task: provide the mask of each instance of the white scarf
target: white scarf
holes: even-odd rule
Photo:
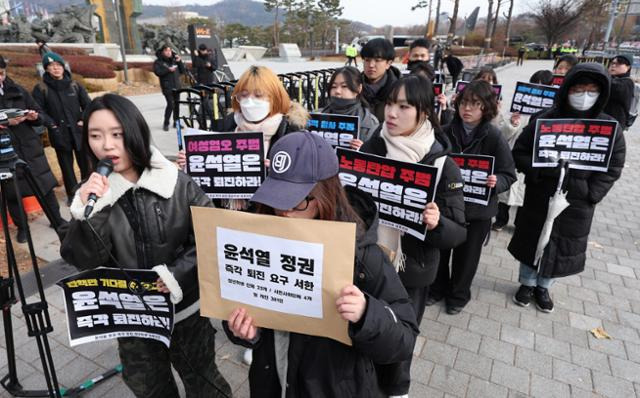
[[[407,136],[395,136],[390,134],[387,129],[386,123],[382,123],[381,136],[385,142],[387,149],[387,158],[411,163],[417,163],[424,158],[431,148],[435,140],[435,136],[433,128],[428,119],[411,134]],[[403,270],[405,258],[402,252],[401,240],[403,233],[400,231],[391,227],[380,224],[378,227],[378,244],[386,250],[397,272]]]
[[[254,123],[246,120],[240,112],[234,112],[234,119],[237,126],[235,132],[249,131],[262,132],[265,149],[265,157],[268,153],[271,139],[276,133],[284,116],[282,114],[278,113],[272,116],[265,118],[262,122]]]

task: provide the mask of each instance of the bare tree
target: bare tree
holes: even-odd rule
[[[541,0],[537,7],[533,11],[532,16],[540,32],[546,39],[549,50],[552,45],[561,39],[567,33],[573,30],[583,14],[585,7],[590,1],[586,0],[579,1],[573,0]]]
[[[514,4],[514,0],[510,0],[510,4],[508,13],[506,16],[505,40],[505,44],[504,47],[508,47],[509,45],[510,35],[511,21],[513,8]]]
[[[451,23],[450,24],[449,31],[447,37],[447,46],[451,45],[452,42],[455,35],[455,33],[457,22],[458,13],[459,5],[459,0],[454,0],[454,7],[452,16],[450,19]]]
[[[503,1],[507,1],[505,0],[497,0],[496,3],[496,9],[494,15],[491,33],[491,42],[494,43],[494,40],[496,32],[497,24],[499,19],[499,15],[500,7]]]
[[[428,10],[428,15],[427,20],[425,37],[428,37],[430,33],[431,16],[432,8],[432,0],[420,0],[417,4],[411,7],[411,11],[415,11],[417,9],[427,8]]]
[[[492,16],[493,0],[488,0],[488,12],[487,16],[485,33],[484,44],[484,49],[488,51],[491,47],[491,28]]]
[[[440,15],[441,0],[437,0],[436,12],[434,30],[434,36],[437,36],[438,34],[439,25]]]

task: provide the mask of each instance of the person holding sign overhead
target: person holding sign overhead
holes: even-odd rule
[[[223,325],[232,342],[254,348],[249,378],[251,396],[270,398],[291,397],[373,397],[382,396],[373,365],[398,362],[411,358],[418,330],[415,315],[406,292],[384,253],[376,243],[378,220],[377,208],[371,197],[354,188],[343,188],[338,175],[338,160],[332,147],[320,137],[311,133],[297,132],[285,136],[272,147],[269,176],[251,199],[258,204],[258,212],[285,217],[356,223],[356,253],[353,285],[344,286],[334,308],[347,323],[353,346],[349,346],[331,339],[255,327],[250,313],[243,308],[236,308]]]
[[[498,129],[491,123],[498,111],[496,95],[490,84],[483,80],[474,80],[457,96],[453,106],[457,111],[452,123],[442,128],[452,143],[452,152],[469,155],[481,155],[493,157],[493,171],[487,176],[478,176],[476,171],[465,170],[465,182],[471,185],[478,179],[491,189],[488,204],[480,204],[469,200],[465,193],[465,216],[467,223],[467,237],[466,242],[452,250],[448,249],[442,251],[437,278],[431,288],[427,305],[431,305],[444,298],[446,302],[447,313],[453,315],[460,313],[471,297],[470,288],[477,269],[483,245],[490,230],[492,217],[496,215],[498,207],[498,194],[507,191],[516,178],[514,162],[507,142]],[[449,262],[451,258],[451,272],[449,272]]]
[[[104,266],[122,268],[153,269],[163,277],[157,280],[157,288],[164,292],[171,292],[175,306],[174,327],[169,348],[159,341],[135,337],[118,338],[118,349],[123,368],[123,380],[137,397],[179,396],[171,368],[173,364],[183,379],[187,396],[210,397],[231,397],[231,389],[218,370],[213,353],[215,346],[215,331],[208,319],[200,317],[196,251],[190,206],[212,206],[211,202],[190,177],[180,171],[154,147],[150,145],[150,130],[143,116],[130,100],[114,94],[107,94],[93,100],[85,110],[83,124],[83,145],[87,150],[91,167],[95,170],[99,160],[111,159],[114,172],[99,174],[95,171],[77,190],[70,209],[73,218],[69,225],[61,246],[61,255],[67,262],[80,269],[91,269]],[[95,203],[92,209],[88,208],[89,203]]]
[[[610,78],[603,66],[594,62],[575,65],[567,75],[557,95],[554,107],[533,116],[515,143],[512,153],[518,170],[525,174],[526,189],[523,206],[518,209],[515,222],[516,228],[508,247],[509,252],[520,262],[519,277],[520,286],[513,299],[516,304],[527,307],[533,299],[539,311],[552,312],[555,306],[548,292],[555,278],[577,274],[584,270],[588,239],[596,204],[603,199],[621,174],[625,159],[625,142],[622,129],[618,126],[607,172],[569,169],[564,179],[564,190],[568,192],[566,198],[570,205],[554,220],[549,241],[538,265],[534,261],[537,244],[544,224],[550,198],[556,190],[560,174],[559,168],[533,168],[532,161],[537,119],[588,119],[615,120],[603,112],[610,95]]]
[[[336,70],[329,80],[330,98],[328,105],[320,111],[324,113],[357,116],[359,119],[359,126],[358,139],[351,140],[351,148],[357,150],[361,147],[363,143],[369,139],[372,134],[379,126],[379,121],[371,111],[366,101],[362,95],[362,90],[363,86],[360,72],[354,67],[347,66]]]
[[[466,237],[463,194],[463,183],[459,168],[447,155],[451,150],[451,144],[441,131],[433,108],[434,96],[430,81],[418,75],[409,75],[394,83],[385,108],[385,121],[371,139],[364,144],[360,151],[396,160],[435,166],[439,169],[438,174],[435,202],[428,203],[421,216],[428,229],[424,241],[387,226],[378,226],[378,243],[389,255],[412,301],[419,325],[424,314],[428,288],[435,279],[441,249],[452,248],[462,243]],[[389,366],[378,367],[379,379],[386,393],[393,396],[401,396],[409,393],[411,359]]]

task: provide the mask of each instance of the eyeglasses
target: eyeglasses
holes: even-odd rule
[[[250,97],[256,98],[257,99],[261,99],[264,97],[264,93],[257,91],[252,92],[246,91],[244,91],[234,95],[233,96],[234,99],[239,102],[249,98]]]
[[[479,109],[482,105],[483,104],[479,101],[463,100],[461,100],[460,103],[460,108],[463,108],[468,107],[472,109]]]
[[[308,208],[311,201],[315,199],[315,198],[311,196],[307,196],[304,200],[295,207],[290,210],[295,211],[300,211],[298,212],[306,211]]]

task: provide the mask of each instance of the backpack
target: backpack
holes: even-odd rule
[[[640,104],[640,84],[634,83],[633,97],[632,98],[628,112],[628,115],[625,128],[630,128],[635,121],[638,115],[638,108]]]

